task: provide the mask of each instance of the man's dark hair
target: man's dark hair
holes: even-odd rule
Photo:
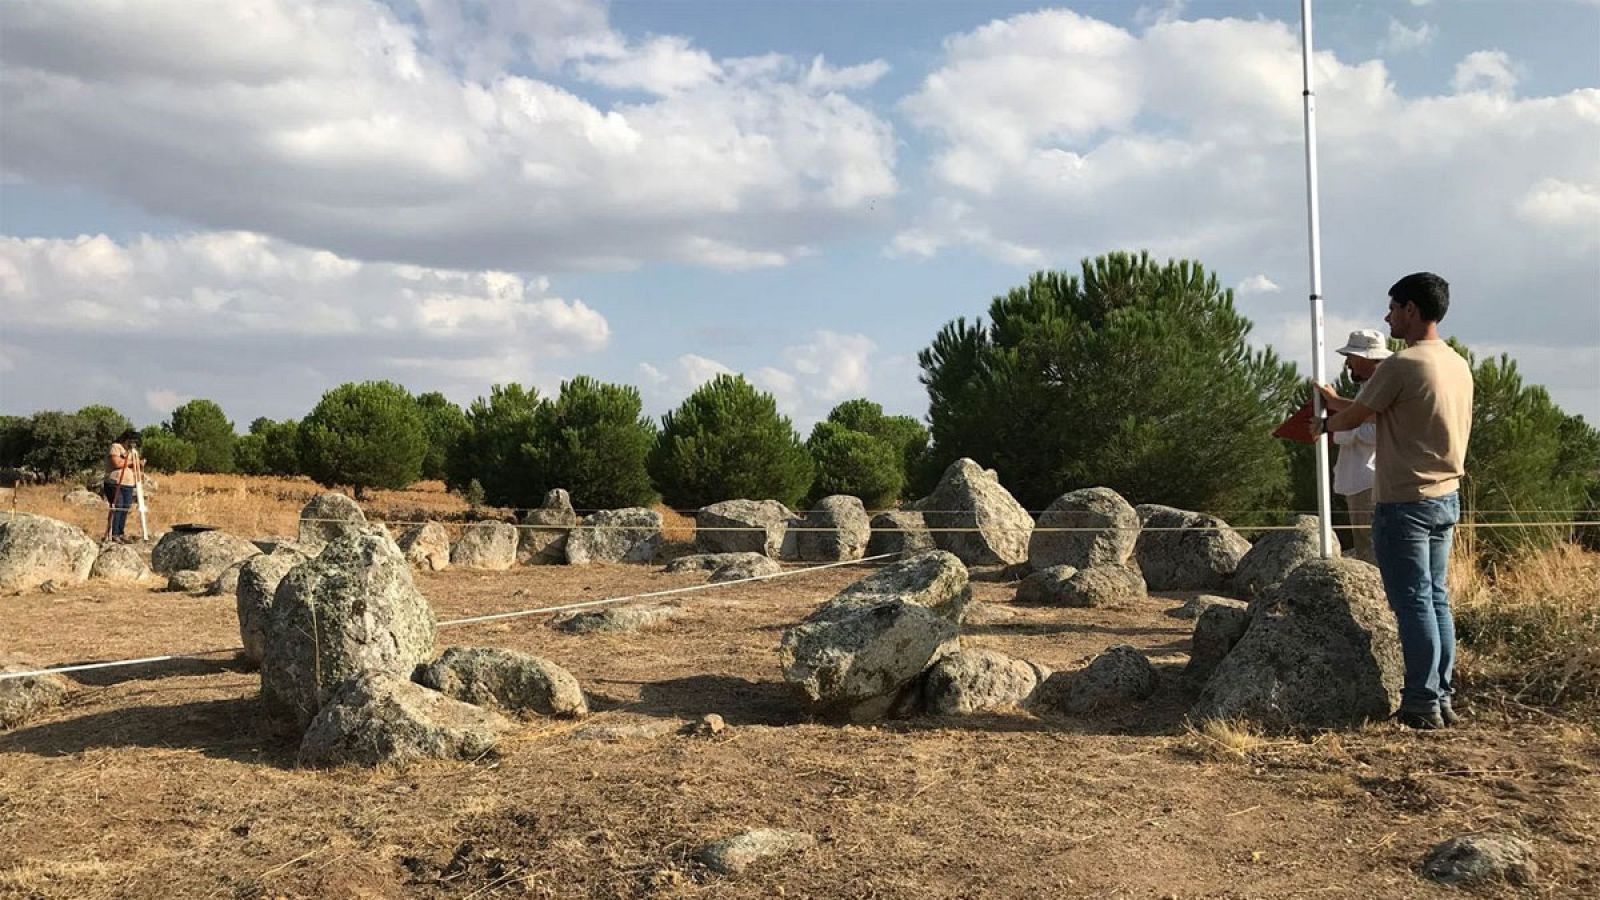
[[[136,430],[129,429],[123,432],[115,441],[131,449],[138,446],[141,441],[141,434]]]
[[[1425,321],[1441,322],[1449,308],[1449,285],[1442,277],[1429,272],[1420,272],[1408,275],[1396,282],[1389,290],[1391,300],[1402,305],[1410,303],[1415,305]]]

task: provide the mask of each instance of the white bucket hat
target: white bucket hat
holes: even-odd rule
[[[1383,336],[1377,330],[1357,330],[1350,333],[1345,346],[1339,348],[1336,352],[1342,355],[1358,357],[1373,360],[1382,360],[1392,355]]]

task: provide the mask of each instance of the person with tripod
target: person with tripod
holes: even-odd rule
[[[130,429],[122,434],[110,447],[107,468],[102,485],[102,493],[110,505],[106,540],[122,543],[131,542],[131,538],[124,534],[129,511],[135,507],[139,485],[143,478],[142,463],[138,451],[139,433]]]

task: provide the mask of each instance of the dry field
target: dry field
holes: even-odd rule
[[[844,728],[811,723],[779,679],[775,652],[781,630],[857,575],[846,568],[683,596],[686,617],[635,635],[562,635],[538,617],[441,630],[440,644],[502,645],[542,654],[573,670],[597,708],[586,721],[533,723],[490,758],[392,771],[298,771],[293,750],[260,716],[257,678],[226,657],[82,674],[69,706],[0,736],[0,897],[104,898],[883,897],[1446,897],[1460,894],[1420,880],[1416,864],[1431,844],[1458,833],[1509,829],[1536,845],[1541,875],[1525,896],[1600,897],[1600,731],[1514,700],[1508,690],[1468,683],[1466,726],[1423,736],[1385,725],[1313,738],[1265,739],[1243,731],[1186,729],[1182,714],[1192,696],[1178,677],[1189,643],[1189,623],[1165,615],[1178,596],[1155,597],[1128,611],[1010,608],[1011,586],[975,583],[981,612],[962,640],[1070,670],[1112,644],[1133,643],[1164,668],[1163,688],[1147,703],[1099,718],[1003,716]],[[90,584],[59,593],[4,597],[4,650],[52,664],[236,644],[232,601]],[[701,579],[632,565],[418,576],[440,619],[692,584]],[[731,878],[712,874],[693,861],[702,843],[758,826],[798,829],[818,836],[817,848]],[[286,494],[252,514],[205,494],[173,522],[202,518],[252,533],[290,533],[301,497],[285,482],[266,489]],[[603,726],[691,720],[716,711],[730,724],[720,736],[606,737]],[[443,494],[375,497],[368,509],[451,511]]]

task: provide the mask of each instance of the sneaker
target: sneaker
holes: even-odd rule
[[[1439,714],[1441,719],[1446,726],[1454,726],[1458,724],[1461,718],[1459,714],[1453,709],[1452,701],[1447,697],[1440,700]]]
[[[1428,711],[1424,712],[1401,709],[1394,714],[1393,718],[1405,727],[1415,730],[1436,730],[1444,728],[1446,724],[1439,711]]]

